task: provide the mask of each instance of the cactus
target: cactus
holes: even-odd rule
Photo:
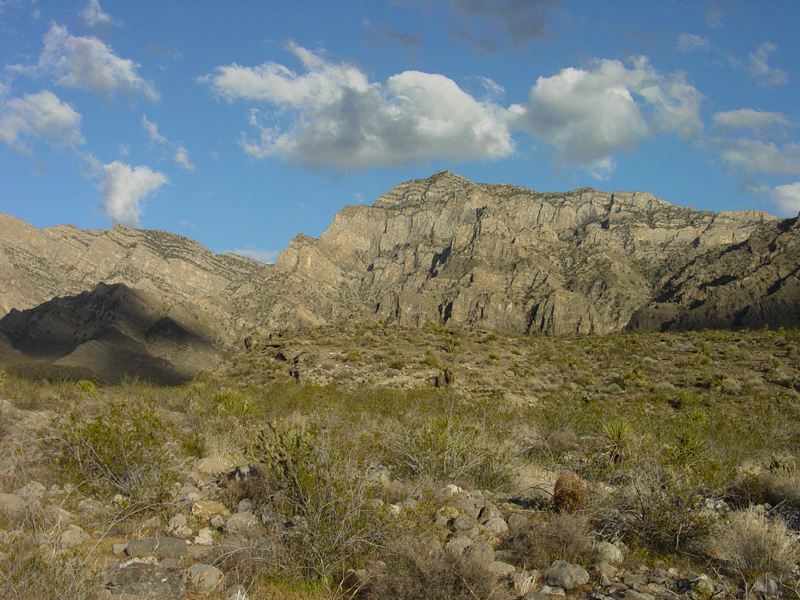
[[[566,471],[559,475],[555,483],[554,489],[553,502],[555,509],[559,512],[565,512],[570,513],[582,509],[586,506],[585,486],[580,476],[573,472]]]

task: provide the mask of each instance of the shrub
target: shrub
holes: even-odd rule
[[[573,512],[585,508],[586,504],[585,490],[585,486],[580,476],[572,472],[563,472],[556,480],[554,487],[553,503],[556,510],[560,512]]]
[[[507,484],[511,474],[511,459],[497,441],[487,439],[480,426],[469,423],[465,417],[446,414],[439,417],[424,419],[413,419],[388,435],[388,460],[393,472],[410,477],[426,477],[441,481],[469,483],[479,488],[496,489]]]
[[[383,565],[374,567],[365,587],[363,597],[369,600],[504,600],[512,597],[506,584],[498,581],[477,559],[438,548],[427,548],[417,540],[403,539],[391,544],[381,555]]]
[[[292,527],[278,533],[283,550],[282,565],[291,572],[322,579],[326,581],[349,566],[358,566],[372,550],[387,539],[394,524],[387,512],[369,498],[369,482],[362,475],[366,470],[365,466],[348,457],[344,447],[330,443],[339,434],[305,419],[297,424],[284,420],[270,424],[270,430],[263,433],[250,451],[251,458],[267,464],[272,478],[270,492],[272,507]]]
[[[165,453],[166,443],[180,441],[155,410],[139,400],[128,403],[115,401],[105,407],[93,420],[89,420],[76,409],[55,418],[53,425],[55,434],[51,440],[51,455],[55,466],[61,474],[74,483],[92,488],[99,488],[121,493],[134,503],[159,503],[169,498],[169,485],[175,480],[176,474],[169,466],[171,456]]]
[[[594,540],[587,517],[571,514],[556,515],[551,521],[537,523],[531,530],[520,535],[509,542],[507,547],[514,553],[518,562],[528,569],[544,569],[555,560],[564,560],[571,563],[588,564],[595,559]]]
[[[771,520],[753,509],[733,512],[728,521],[716,526],[709,542],[713,552],[724,561],[731,573],[740,576],[748,582],[763,574],[785,575],[791,572],[800,557],[797,546],[790,531],[780,519]]]

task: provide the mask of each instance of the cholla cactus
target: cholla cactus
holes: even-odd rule
[[[585,486],[580,476],[573,472],[568,471],[559,475],[555,483],[553,501],[555,509],[560,512],[574,512],[586,507]]]
[[[277,479],[282,480],[293,477],[298,466],[302,465],[305,460],[313,450],[313,442],[317,431],[314,425],[306,423],[299,425],[288,425],[284,422],[268,421],[269,430],[262,430],[248,452],[255,461],[267,464]]]

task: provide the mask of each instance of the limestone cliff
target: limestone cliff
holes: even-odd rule
[[[196,241],[164,231],[142,230],[119,225],[107,230],[83,230],[71,225],[40,229],[10,215],[0,214],[0,317],[13,308],[21,310],[35,306],[53,297],[75,294],[92,289],[98,282],[121,283],[146,291],[157,292],[181,299],[222,295],[268,266],[251,259],[231,254],[215,255]]]
[[[443,170],[427,179],[405,182],[376,200],[373,206],[345,207],[320,239],[296,236],[263,280],[249,283],[238,294],[261,299],[260,310],[253,311],[253,318],[270,328],[302,323],[327,323],[343,317],[370,316],[413,326],[427,321],[463,324],[524,334],[534,333],[607,332],[625,327],[637,311],[664,293],[662,289],[699,257],[708,257],[746,242],[757,232],[767,232],[779,226],[780,220],[763,212],[716,213],[676,207],[645,192],[602,192],[587,188],[564,193],[541,193],[509,185],[477,184]]]

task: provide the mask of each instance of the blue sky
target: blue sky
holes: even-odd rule
[[[216,252],[237,251],[269,262],[299,232],[318,237],[346,204],[368,204],[398,183],[447,169],[474,181],[517,184],[545,193],[589,186],[602,190],[647,191],[674,204],[717,211],[755,209],[792,217],[800,211],[799,0],[652,0],[648,2],[553,0],[238,1],[0,0],[0,210],[42,227],[66,223],[99,230],[117,223],[175,232],[196,239]]]

